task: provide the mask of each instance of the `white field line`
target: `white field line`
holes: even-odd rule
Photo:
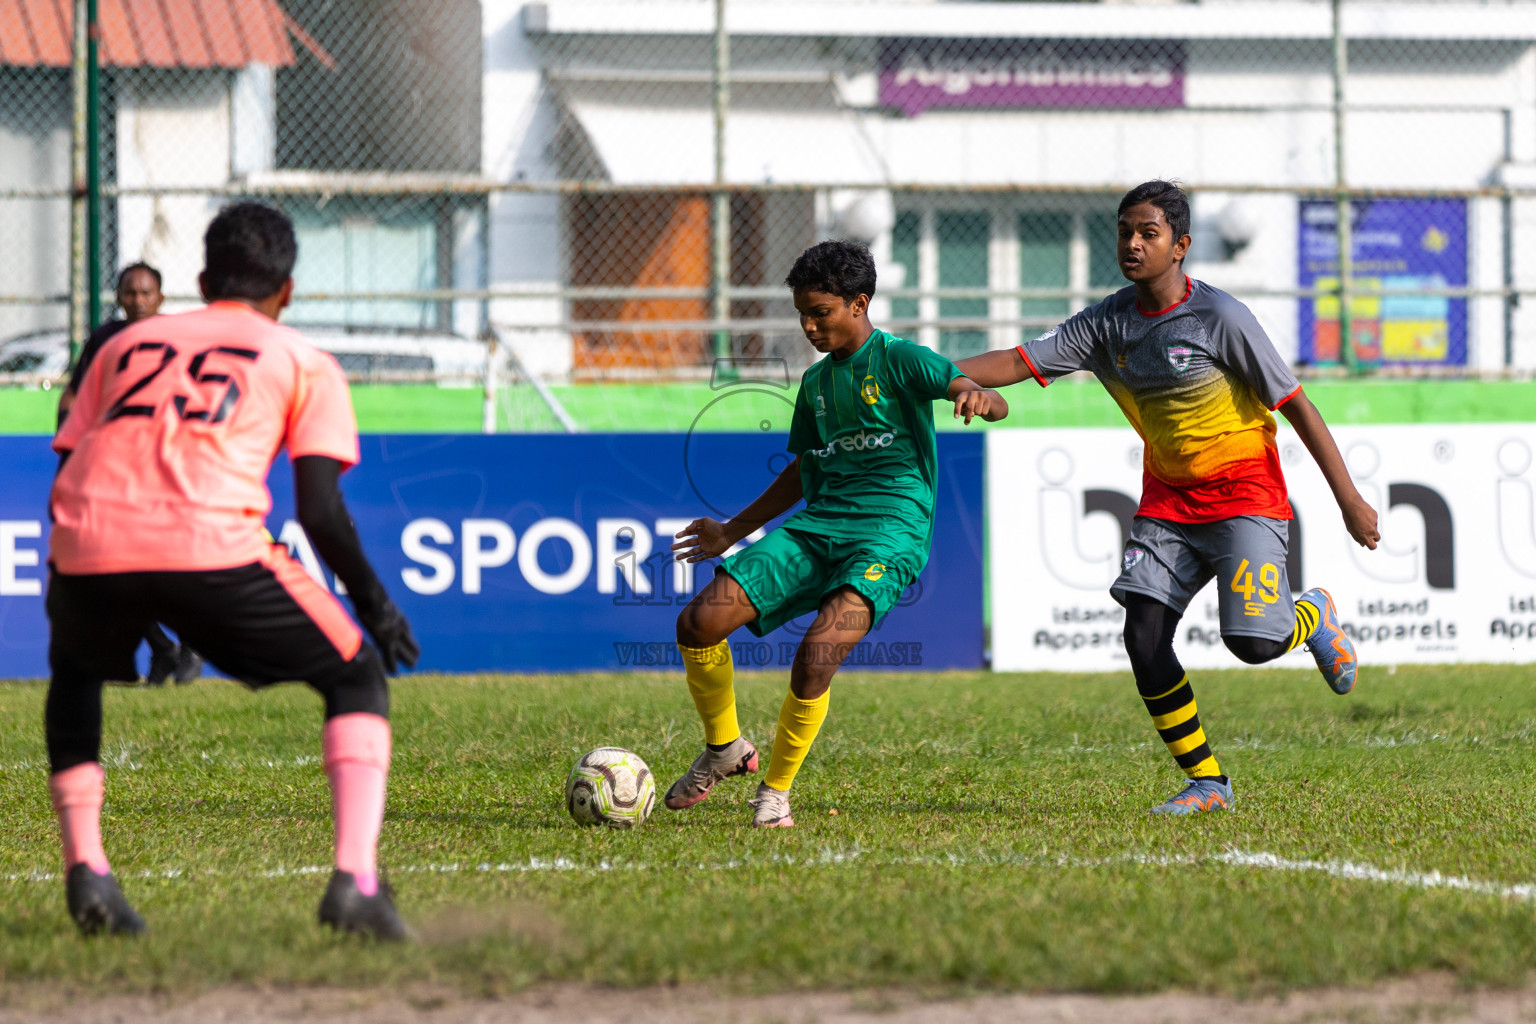
[[[1230,849],[1219,854],[1193,855],[1129,854],[1105,858],[1003,854],[949,854],[883,857],[857,848],[847,851],[826,850],[811,856],[778,855],[730,859],[725,861],[656,863],[603,861],[587,865],[563,857],[548,859],[535,857],[517,863],[444,863],[389,867],[387,874],[512,874],[547,873],[596,874],[615,871],[727,871],[772,866],[824,868],[858,863],[876,866],[1011,867],[1051,869],[1098,868],[1124,865],[1155,866],[1223,866],[1250,870],[1321,874],[1338,879],[1425,890],[1445,889],[1521,901],[1536,901],[1536,884],[1508,884],[1440,873],[1390,869],[1347,861],[1285,858],[1272,853]],[[274,868],[244,876],[262,880],[329,874],[329,864]],[[123,877],[160,880],[172,880],[228,874],[218,870],[169,870],[140,872]],[[0,882],[57,882],[61,876],[55,872],[28,872],[0,875]]]

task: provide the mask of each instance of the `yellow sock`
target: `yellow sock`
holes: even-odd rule
[[[830,694],[830,689],[812,700],[802,700],[790,692],[782,705],[769,768],[765,781],[766,785],[781,791],[789,789],[817,734],[828,713]]]
[[[694,648],[678,645],[683,659],[689,689],[704,725],[706,744],[729,744],[741,736],[735,707],[733,683],[733,663],[728,642],[723,640],[711,648]]]

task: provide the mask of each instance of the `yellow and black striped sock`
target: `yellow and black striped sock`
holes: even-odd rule
[[[1322,616],[1322,611],[1309,601],[1305,600],[1299,600],[1294,603],[1296,621],[1294,629],[1285,653],[1288,653],[1301,645],[1314,633]]]
[[[1207,741],[1198,717],[1195,698],[1188,678],[1185,674],[1173,688],[1154,695],[1143,692],[1142,696],[1156,729],[1180,768],[1191,778],[1219,777],[1222,773]]]

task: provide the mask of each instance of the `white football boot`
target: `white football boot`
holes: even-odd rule
[[[703,801],[717,783],[726,778],[757,772],[759,764],[758,753],[754,746],[743,737],[739,737],[720,752],[708,748],[695,760],[686,773],[669,788],[664,800],[665,806],[673,810],[687,809]]]
[[[794,827],[787,791],[782,791],[763,783],[758,786],[755,796],[749,802],[754,809],[753,827],[776,828]]]

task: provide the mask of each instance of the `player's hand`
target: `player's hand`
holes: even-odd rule
[[[1380,538],[1377,513],[1364,499],[1356,495],[1354,499],[1340,506],[1347,530],[1357,543],[1371,550],[1376,550]]]
[[[990,389],[961,391],[954,399],[954,416],[968,425],[975,416],[987,420],[995,418],[992,414],[998,411],[997,406],[1000,397]]]
[[[735,542],[729,535],[725,525],[708,517],[695,520],[675,535],[678,541],[671,546],[675,560],[693,563],[723,555]]]
[[[366,611],[358,609],[359,619],[373,638],[389,674],[397,673],[401,664],[414,669],[419,659],[420,647],[413,635],[409,623],[397,606],[386,598],[378,607]]]

